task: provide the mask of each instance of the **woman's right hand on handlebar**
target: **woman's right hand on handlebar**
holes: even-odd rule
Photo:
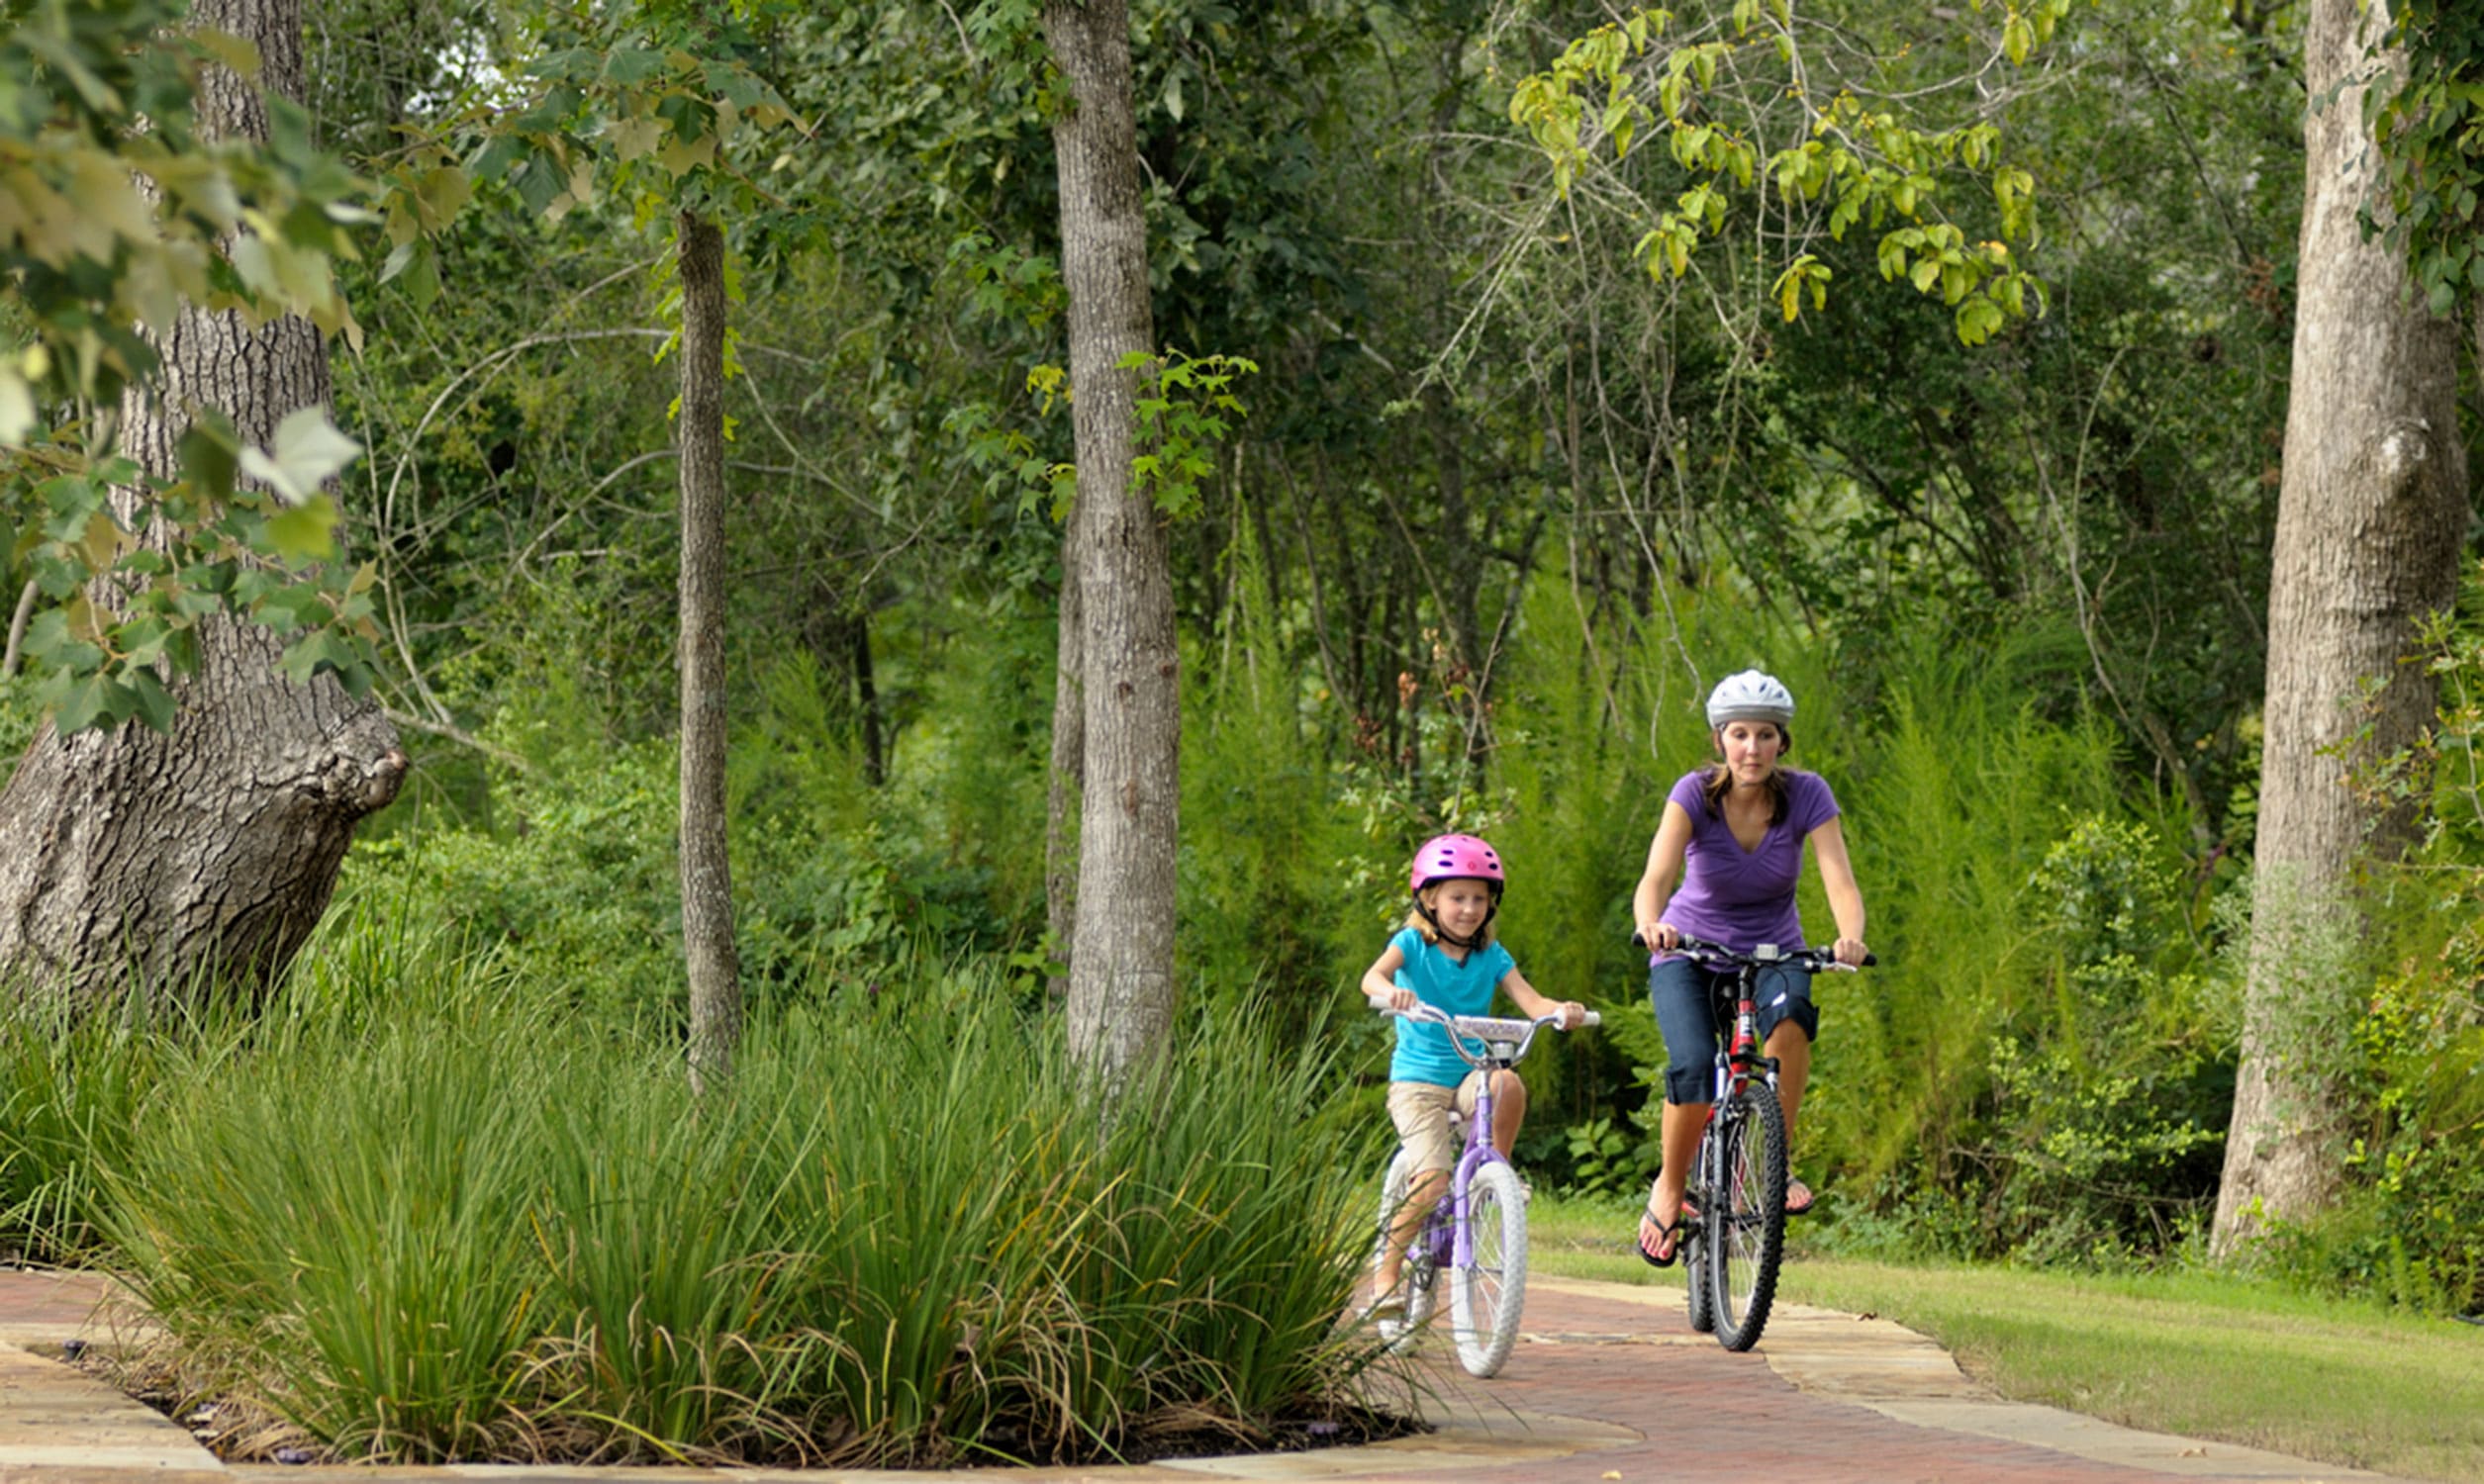
[[[1680,947],[1681,934],[1670,923],[1658,922],[1653,924],[1641,924],[1635,936],[1642,946],[1653,952],[1671,952]]]

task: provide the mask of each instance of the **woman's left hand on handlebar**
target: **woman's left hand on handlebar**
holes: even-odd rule
[[[1851,967],[1860,966],[1868,955],[1864,943],[1857,938],[1839,937],[1833,945],[1833,954],[1839,964]]]

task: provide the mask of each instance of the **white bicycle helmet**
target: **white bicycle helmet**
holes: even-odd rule
[[[1773,677],[1755,669],[1729,676],[1717,685],[1707,701],[1707,718],[1713,730],[1736,720],[1769,721],[1782,729],[1790,726],[1794,711],[1794,700],[1785,687]]]

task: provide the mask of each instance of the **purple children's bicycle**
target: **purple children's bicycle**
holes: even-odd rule
[[[1380,1335],[1393,1349],[1410,1346],[1437,1307],[1439,1278],[1449,1278],[1452,1334],[1460,1361],[1469,1373],[1480,1378],[1495,1375],[1514,1345],[1524,1301],[1527,1260],[1526,1194],[1514,1168],[1490,1141],[1493,1113],[1490,1072],[1511,1067],[1525,1057],[1538,1031],[1561,1024],[1559,1015],[1530,1019],[1454,1016],[1427,1004],[1397,1014],[1446,1026],[1450,1043],[1471,1067],[1485,1072],[1472,1115],[1463,1118],[1463,1151],[1446,1192],[1410,1240],[1400,1271],[1402,1317],[1381,1320]],[[1414,1177],[1402,1148],[1392,1158],[1384,1176],[1374,1262],[1385,1252],[1392,1223],[1405,1202]],[[1582,1024],[1594,1027],[1601,1018],[1590,1011]]]

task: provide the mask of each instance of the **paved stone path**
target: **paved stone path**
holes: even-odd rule
[[[74,1484],[144,1477],[153,1484],[370,1484],[464,1477],[564,1484],[591,1481],[724,1479],[750,1481],[1093,1480],[1097,1484],[1200,1484],[1201,1480],[1443,1481],[1452,1484],[1750,1480],[1801,1484],[2150,1484],[2153,1481],[2382,1481],[2382,1476],[2217,1443],[2133,1432],[2054,1409],[2005,1402],[1968,1380],[1932,1342],[1890,1323],[1793,1307],[1778,1311],[1757,1352],[1735,1356],[1687,1328],[1677,1290],[1542,1278],[1531,1283],[1524,1337],[1499,1378],[1481,1383],[1463,1375],[1439,1340],[1424,1353],[1425,1409],[1439,1426],[1431,1434],[1367,1447],[1116,1468],[959,1471],[954,1473],[539,1467],[376,1468],[222,1466],[181,1428],[56,1360],[61,1343],[104,1333],[94,1314],[103,1286],[85,1275],[0,1271],[0,1484]]]

